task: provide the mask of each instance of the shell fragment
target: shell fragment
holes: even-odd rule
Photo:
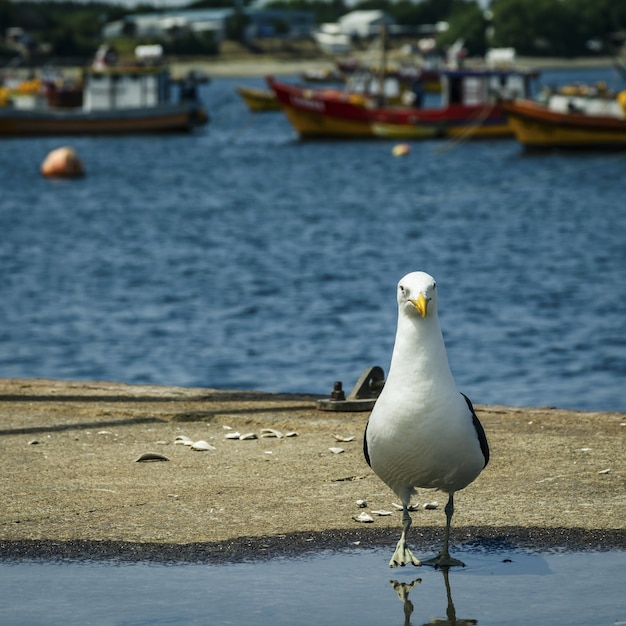
[[[337,442],[351,442],[355,440],[355,436],[343,436],[335,434],[333,436]]]
[[[280,439],[283,438],[283,434],[279,431],[271,428],[265,428],[261,430],[261,437],[264,438],[276,438]]]
[[[193,444],[193,440],[192,440],[188,437],[184,435],[180,435],[175,438],[174,443],[177,445],[185,445],[190,446]]]

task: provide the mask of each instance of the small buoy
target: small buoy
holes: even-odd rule
[[[410,148],[409,144],[404,143],[402,144],[398,144],[393,147],[392,152],[393,155],[399,157],[397,156],[402,156],[406,155],[410,153]]]
[[[85,176],[85,169],[83,163],[73,148],[65,146],[51,151],[44,160],[40,169],[42,175],[46,177],[57,178],[73,178]]]

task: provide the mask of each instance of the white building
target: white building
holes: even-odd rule
[[[390,26],[396,23],[392,17],[380,10],[356,10],[342,16],[338,21],[341,31],[345,34],[351,37],[370,38],[380,35],[382,25]]]

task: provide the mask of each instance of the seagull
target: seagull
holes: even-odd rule
[[[458,391],[449,366],[437,312],[437,292],[435,279],[425,272],[412,272],[401,278],[397,288],[398,316],[397,330],[388,377],[369,417],[364,436],[364,453],[366,461],[382,481],[394,491],[401,500],[403,509],[403,530],[390,563],[391,567],[422,564],[407,546],[407,535],[412,522],[409,510],[411,497],[417,488],[436,489],[448,494],[446,509],[446,524],[443,547],[437,556],[422,563],[437,567],[464,566],[462,562],[450,556],[448,546],[451,521],[454,510],[454,494],[474,481],[489,461],[489,449],[485,433],[469,399]]]

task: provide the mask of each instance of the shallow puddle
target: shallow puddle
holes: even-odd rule
[[[455,551],[454,556],[466,561],[467,567],[451,569],[449,574],[428,567],[388,569],[389,549],[356,549],[339,553],[325,553],[314,556],[229,565],[114,564],[107,562],[42,563],[38,562],[0,562],[0,623],[16,626],[42,624],[87,625],[229,624],[263,626],[318,626],[342,624],[360,626],[443,624],[522,625],[614,626],[626,623],[626,604],[624,593],[625,551],[537,553],[515,549],[491,552]]]

